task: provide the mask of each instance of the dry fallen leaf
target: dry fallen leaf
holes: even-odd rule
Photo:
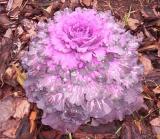
[[[53,4],[52,4],[46,8],[45,11],[47,11],[50,15],[51,13],[53,8]]]
[[[157,44],[158,48],[158,57],[160,57],[160,42]]]
[[[14,0],[9,0],[6,8],[7,11],[10,11],[12,7],[13,3]]]
[[[17,80],[19,84],[23,87],[24,87],[24,82],[26,79],[26,74],[23,72],[21,72],[17,71]]]
[[[15,138],[16,129],[17,128],[13,127],[9,129],[7,129],[7,130],[3,132],[3,136],[4,135],[11,138]],[[17,126],[17,123],[16,124]]]
[[[84,132],[77,132],[79,133],[75,133],[74,136],[75,139],[116,139],[116,137],[112,134],[108,133],[102,134],[95,134]]]
[[[0,14],[0,25],[5,28],[7,28],[10,23],[10,21],[6,14]]]
[[[80,0],[80,3],[83,5],[87,6],[91,6],[92,0]]]
[[[160,101],[157,102],[157,107],[160,108]]]
[[[8,11],[13,10],[18,7],[19,8],[20,8],[23,2],[23,0],[9,0],[7,6],[7,8],[6,8]]]
[[[22,24],[24,29],[27,31],[27,35],[30,37],[34,37],[32,36],[36,35],[36,28],[37,24],[34,22],[27,19],[25,19],[21,21]]]
[[[15,138],[15,136],[17,128],[18,127],[20,122],[20,118],[23,118],[25,114],[27,114],[29,113],[29,109],[30,105],[27,101],[26,99],[18,98],[7,97],[7,98],[2,100],[0,103],[0,114],[1,112],[0,121],[0,132],[3,132],[3,136],[4,135],[11,138]],[[12,117],[14,118],[11,118]]]
[[[51,138],[61,139],[62,137],[62,133],[59,132],[55,130],[50,130],[52,131],[44,131],[40,132],[40,136],[39,134],[40,138],[44,139],[42,138],[47,139],[53,139]]]
[[[157,139],[160,139],[160,135],[157,135]]]
[[[5,32],[4,37],[9,38],[13,37],[12,36],[12,31],[9,27],[9,29],[7,29],[6,34]]]
[[[137,29],[137,28],[140,23],[137,19],[129,18],[127,19],[127,23],[131,30],[133,30]]]
[[[140,133],[142,133],[142,129],[141,122],[142,121],[136,120],[134,121],[136,126],[137,126]]]
[[[0,118],[0,122],[3,122],[7,120],[12,116],[15,118],[23,118],[25,114],[28,114],[29,112],[30,104],[26,99],[18,98],[14,98],[14,99],[11,97],[9,97],[0,102],[0,111],[1,115]]]
[[[154,45],[149,45],[141,48],[137,50],[140,52],[148,51],[153,50],[157,50],[158,49],[158,45],[156,44],[152,44]]]
[[[143,17],[147,19],[150,19],[148,18],[153,19],[160,16],[159,12],[160,11],[156,9],[160,7],[158,5],[159,3],[160,2],[149,5],[144,6],[142,10],[141,11]]]
[[[18,26],[16,30],[17,32],[18,37],[19,36],[23,34],[24,30],[23,30],[22,26]]]
[[[122,126],[121,133],[121,139],[142,139],[142,137],[141,133],[140,133],[138,128],[137,127],[132,121],[133,120],[129,119],[125,121],[124,122]]]
[[[160,94],[160,86],[157,86],[157,87],[153,89],[153,92],[156,94]]]
[[[70,6],[68,6],[72,9],[77,8],[75,7],[79,7],[79,0],[70,0]]]
[[[26,78],[26,73],[21,71],[21,69],[19,66],[18,68],[16,64],[14,64],[12,65],[14,69],[16,72],[17,81],[23,88],[24,84],[24,80],[25,81],[27,77]]]
[[[154,96],[155,96],[152,90],[146,85],[144,85],[143,88],[143,98],[149,100],[153,100]]]
[[[65,3],[65,0],[61,0],[62,3]]]
[[[16,72],[14,68],[10,67],[8,67],[5,72],[5,75],[11,80],[14,76]]]
[[[23,2],[23,0],[14,0],[12,7],[12,9],[14,9],[18,7],[20,8]]]
[[[36,111],[32,111],[29,118],[30,120],[30,133],[31,133],[35,130],[36,124],[35,126],[35,121],[37,117],[37,112]]]
[[[0,123],[5,121],[9,119],[14,113],[15,109],[14,110],[13,99],[10,97],[7,98],[2,101],[0,101],[0,115],[1,113],[0,119]]]
[[[154,36],[144,27],[144,34],[149,40],[150,41],[155,41],[156,40]]]
[[[156,133],[159,138],[160,136],[160,117],[158,117],[150,121],[150,123],[154,132]]]
[[[12,44],[12,40],[8,38],[2,38],[2,41],[0,43],[0,77],[1,75],[1,78],[4,73],[7,67],[7,65],[9,62],[11,58]]]
[[[16,111],[13,117],[16,118],[23,118],[25,114],[28,114],[29,112],[30,107],[30,103],[25,99],[15,99],[17,100],[16,103]]]
[[[97,9],[98,1],[99,0],[94,0],[93,3],[93,9]]]
[[[140,60],[144,67],[144,74],[146,75],[150,73],[152,71],[153,71],[154,68],[153,67],[150,59],[145,55],[142,55],[141,53],[139,60],[140,58]]]
[[[10,119],[12,120],[8,120],[4,122],[1,124],[0,125],[0,132],[4,135],[10,138],[15,138],[16,131],[20,123],[20,120],[16,119]]]

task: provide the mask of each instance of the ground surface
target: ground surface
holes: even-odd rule
[[[0,0],[0,139],[63,139],[67,138],[84,139],[153,139],[157,138],[160,139],[160,61],[160,2],[157,0],[79,0],[81,1],[75,0]],[[115,121],[106,125],[102,125],[98,127],[93,128],[88,125],[81,126],[79,130],[71,136],[61,134],[61,133],[41,124],[41,119],[42,111],[37,109],[35,104],[28,103],[22,86],[25,79],[25,74],[21,68],[19,59],[23,52],[27,47],[31,36],[35,35],[35,26],[39,21],[43,21],[53,16],[55,11],[69,7],[73,9],[78,6],[91,8],[95,8],[99,10],[111,10],[116,19],[123,22],[126,26],[126,28],[136,35],[144,35],[144,40],[139,49],[139,60],[144,66],[143,94],[146,106],[146,108],[144,108],[130,116],[126,117],[123,122]]]

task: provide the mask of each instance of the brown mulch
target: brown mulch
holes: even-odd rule
[[[131,31],[135,35],[143,35],[144,37],[143,43],[138,50],[139,54],[139,60],[144,66],[143,94],[146,106],[139,111],[130,116],[128,116],[122,121],[115,121],[106,125],[102,125],[93,128],[88,125],[82,125],[71,137],[75,139],[156,139],[154,138],[160,139],[160,60],[160,0],[0,0],[0,113],[0,117],[4,117],[4,119],[0,118],[0,139],[65,139],[69,138],[69,135],[65,135],[53,129],[48,126],[42,125],[41,121],[42,111],[37,108],[35,104],[31,104],[27,102],[23,88],[23,82],[26,78],[20,63],[20,58],[23,54],[23,50],[27,48],[30,39],[35,33],[35,25],[40,21],[44,21],[53,16],[54,12],[69,7],[73,9],[77,7],[95,8],[102,11],[111,10],[116,19],[122,22],[126,25],[126,29]]]

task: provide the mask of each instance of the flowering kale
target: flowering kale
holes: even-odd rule
[[[80,125],[89,121],[92,116],[92,124],[106,123],[117,119],[122,120],[124,116],[130,114],[134,111],[139,109],[143,105],[143,100],[140,94],[141,90],[141,86],[140,82],[143,70],[141,66],[137,64],[137,52],[136,50],[141,40],[133,36],[123,28],[123,26],[116,22],[109,12],[98,12],[92,9],[84,9],[78,8],[74,11],[67,9],[55,13],[54,20],[50,20],[49,23],[39,23],[37,36],[31,41],[30,49],[22,59],[22,64],[28,69],[28,78],[25,84],[25,88],[27,96],[31,102],[35,102],[39,108],[43,109],[44,112],[42,120],[43,123],[60,130],[64,132],[71,131],[75,131]]]

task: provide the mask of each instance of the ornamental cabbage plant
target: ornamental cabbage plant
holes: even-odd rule
[[[143,99],[141,95],[141,82],[143,71],[142,65],[137,64],[138,58],[137,48],[142,39],[140,39],[130,34],[120,23],[116,22],[110,12],[101,12],[91,9],[85,9],[77,8],[73,11],[69,9],[56,12],[53,18],[46,23],[42,22],[38,24],[37,30],[37,35],[31,40],[28,52],[23,56],[22,61],[23,67],[27,69],[27,79],[24,87],[29,101],[37,103],[38,107],[43,110],[42,123],[48,125],[63,132],[74,132],[79,126],[88,122],[91,120],[91,125],[103,124],[117,119],[121,121],[124,117],[141,108],[143,104]]]

